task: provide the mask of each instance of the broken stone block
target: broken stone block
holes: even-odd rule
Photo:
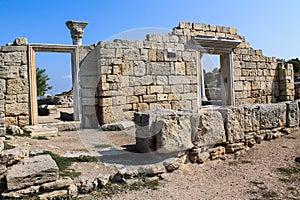
[[[15,45],[19,46],[23,45],[27,45],[28,43],[28,42],[27,38],[16,38],[13,43]]]
[[[146,165],[139,168],[139,172],[140,174],[151,175],[149,176],[161,174],[166,172],[166,169],[164,165],[162,164],[152,164],[150,165]]]
[[[256,131],[260,129],[260,106],[258,105],[244,105],[244,131],[247,132],[252,132]]]
[[[18,126],[14,125],[9,125],[7,129],[7,132],[12,134],[15,135],[21,135],[25,132]]]
[[[0,153],[4,148],[4,142],[5,138],[4,137],[0,137]]]
[[[34,137],[39,136],[57,136],[58,134],[58,128],[54,127],[49,127],[45,125],[36,125],[32,126],[26,126],[25,125],[24,130],[30,133],[30,136]]]
[[[217,144],[222,144],[220,143],[226,142],[226,138],[224,126],[224,120],[221,114],[218,110],[210,109],[204,109],[200,111],[200,116],[199,120],[198,131],[194,137],[193,144],[200,147],[207,146],[213,146]]]
[[[186,157],[185,155],[179,158],[171,158],[165,161],[163,164],[165,167],[167,171],[173,171],[177,169],[182,166],[185,162],[186,161]]]
[[[51,192],[38,195],[39,200],[44,200],[55,199],[59,199],[59,197],[62,197],[67,195],[68,194],[68,190],[58,190]]]
[[[71,178],[64,178],[53,182],[45,183],[42,185],[41,184],[40,190],[43,191],[50,191],[62,189],[67,189],[73,182]]]
[[[58,174],[59,170],[57,165],[50,155],[39,155],[41,156],[37,156],[24,160],[24,163],[15,165],[11,167],[12,168],[7,171],[6,182],[7,180],[7,188],[9,191],[13,190],[17,190],[36,185],[41,184],[48,182],[52,182],[57,180],[58,178]]]
[[[223,156],[226,152],[225,147],[221,146],[219,146],[208,150],[208,151],[210,155],[210,157],[213,161],[213,159],[217,159]]]
[[[135,126],[134,122],[132,121],[120,121],[120,122],[109,124],[102,125],[101,128],[104,131],[117,131],[129,129]]]
[[[31,187],[15,191],[7,192],[2,193],[1,196],[5,199],[16,199],[28,197],[33,196],[39,193],[39,186],[31,186]]]
[[[192,111],[179,111],[159,109],[143,113],[135,113],[134,119],[136,126],[136,147],[138,151],[143,152],[148,152],[157,150],[162,153],[166,153],[180,151],[184,151],[192,147],[193,145],[191,140],[195,124],[193,120],[195,116]]]
[[[287,127],[291,128],[294,127],[298,127],[299,125],[299,112],[298,103],[296,102],[288,102],[287,104],[286,102],[287,110],[286,118],[287,122]]]
[[[245,149],[246,147],[244,143],[232,143],[234,144],[230,144],[226,145],[225,150],[226,148],[226,153],[233,153],[237,151]]]
[[[240,107],[230,107],[226,108],[218,109],[222,114],[225,120],[225,130],[226,134],[227,142],[232,143],[237,142],[243,139],[244,137],[244,123],[245,125],[244,116],[244,107]]]
[[[10,166],[17,163],[21,161],[29,156],[29,149],[26,147],[15,147],[17,148],[1,151],[0,154],[0,165]]]
[[[286,105],[282,103],[277,103],[279,104],[264,104],[260,105],[260,129],[271,129],[281,127],[286,125]]]

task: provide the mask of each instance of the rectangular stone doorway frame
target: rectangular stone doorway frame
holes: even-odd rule
[[[79,62],[79,58],[78,47],[75,45],[65,45],[45,44],[29,44],[28,47],[29,79],[29,91],[30,113],[30,125],[34,125],[38,124],[38,110],[37,101],[36,70],[36,52],[62,53],[70,53],[71,55],[72,74],[73,92],[73,106],[74,112],[73,116],[75,121],[80,121],[80,115],[79,92],[78,80]]]
[[[207,99],[206,98],[205,93],[204,74],[204,70],[202,58],[203,54],[210,54],[219,55],[220,57],[220,66],[221,70],[222,84],[224,87],[224,91],[222,94],[222,105],[225,106],[233,106],[235,97],[234,96],[234,90],[233,86],[234,82],[233,74],[233,63],[232,52],[231,50],[227,51],[215,50],[207,50],[205,51],[199,51],[197,56],[198,58],[197,62],[199,67],[199,84],[200,90],[198,94],[199,101],[201,101],[200,105],[202,105],[202,101]]]

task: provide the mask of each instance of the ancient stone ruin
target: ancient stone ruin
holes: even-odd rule
[[[139,166],[132,171],[122,168],[107,181],[125,181],[142,173],[153,176],[177,169],[182,164],[188,161],[202,163],[206,160],[222,158],[226,154],[232,154],[250,147],[265,140],[271,140],[299,129],[299,101],[295,99],[293,72],[293,66],[282,62],[274,57],[266,57],[261,50],[254,50],[242,35],[238,35],[236,28],[195,23],[181,22],[171,33],[163,35],[155,34],[148,34],[145,40],[124,40],[118,39],[111,42],[100,42],[95,45],[87,46],[81,45],[86,22],[69,21],[65,24],[70,30],[74,45],[40,44],[31,44],[24,38],[16,38],[15,43],[0,47],[0,110],[1,134],[5,134],[7,127],[14,125],[22,128],[28,125],[37,125],[38,109],[36,90],[36,65],[35,56],[36,52],[62,52],[71,54],[72,64],[73,95],[72,102],[74,110],[73,119],[80,123],[80,128],[102,128],[114,129],[114,125],[123,122],[125,127],[129,125],[125,121],[135,121],[136,149],[144,153],[156,152],[160,154],[179,153],[176,160],[161,162],[154,166]],[[50,193],[48,197],[77,193],[84,184],[75,185],[72,180],[59,178],[56,164],[47,154],[28,158],[28,152],[18,151],[12,155],[4,150],[1,154],[1,179],[7,190],[2,196],[9,198],[16,198],[38,194],[42,195],[44,190]],[[205,67],[202,59],[205,54],[219,55],[221,67],[216,71],[219,89],[208,88],[205,78]],[[29,182],[21,172],[20,159],[25,166],[35,162],[38,170],[24,170],[32,176]],[[99,177],[90,181],[93,189],[104,185]],[[20,132],[15,126],[10,128]],[[48,166],[43,169],[45,161]],[[60,190],[59,195],[54,192]]]

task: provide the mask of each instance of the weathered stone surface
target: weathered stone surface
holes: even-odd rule
[[[120,121],[120,122],[109,124],[102,125],[101,128],[104,131],[116,131],[129,129],[135,126],[134,122],[132,121]]]
[[[242,106],[238,107],[230,107],[222,109],[219,109],[225,119],[225,126],[226,138],[227,142],[231,143],[240,141],[241,140],[244,138],[244,123],[245,125],[244,116],[244,107],[240,107]]]
[[[7,132],[12,134],[15,135],[21,135],[25,132],[18,126],[14,125],[10,125],[7,129]]]
[[[56,181],[58,178],[58,167],[54,160],[52,159],[50,155],[39,155],[41,156],[37,156],[24,160],[24,163],[12,166],[11,169],[8,170],[6,178],[7,182],[7,187],[9,191],[21,189],[35,185],[44,183],[49,182]]]
[[[58,128],[54,127],[49,127],[45,125],[36,125],[32,126],[26,126],[25,125],[24,130],[30,133],[30,136],[34,137],[37,136],[57,136],[58,132]]]
[[[179,157],[181,158],[172,158],[168,159],[165,161],[164,161],[163,165],[164,165],[167,171],[173,171],[177,169],[183,165],[185,163],[186,159],[186,155],[183,156]]]
[[[29,156],[29,149],[26,147],[15,147],[17,148],[6,150],[4,150],[0,152],[0,163],[1,165],[10,166],[17,163],[21,161]]]
[[[260,106],[258,105],[245,105],[244,108],[244,121],[245,119],[244,127],[244,131],[247,132],[251,132],[256,131],[260,129]]]
[[[80,177],[80,182],[76,183],[77,189],[78,187],[78,192],[81,193],[88,193],[92,191],[98,187],[98,183],[97,179],[91,179],[84,177]]]
[[[233,143],[235,144],[230,144],[226,145],[225,150],[226,148],[226,153],[233,153],[237,151],[245,149],[246,147],[244,143]]]
[[[298,102],[290,102],[286,103],[287,108],[286,119],[287,127],[291,127],[290,128],[294,127],[298,127],[299,125],[299,111]]]
[[[226,141],[226,138],[224,126],[224,120],[221,114],[218,110],[210,109],[204,109],[200,111],[200,117],[199,122],[198,131],[195,136],[193,142],[196,145],[200,147],[203,146],[214,146],[214,145],[222,143]]]
[[[13,104],[5,104],[5,114],[8,116],[27,115],[29,114],[29,110],[28,103],[15,103]]]
[[[24,79],[10,79],[8,80],[7,81],[7,94],[11,95],[16,94],[27,94],[28,92],[28,81]]]
[[[4,137],[0,137],[0,153],[4,148],[4,142],[5,138]]]
[[[165,153],[169,152],[182,151],[191,148],[193,145],[191,141],[193,128],[193,117],[194,117],[192,112],[177,111],[167,110],[157,110],[153,111],[150,111],[146,113],[135,113],[136,133],[136,144],[137,150],[143,152],[147,152],[155,150]]]
[[[45,183],[40,186],[40,190],[43,191],[50,191],[62,189],[67,189],[73,182],[71,178],[62,178],[64,179],[60,179],[53,182]]]
[[[282,103],[278,103],[280,104],[261,104],[260,107],[260,129],[271,129],[285,126],[286,124],[286,105]]]
[[[65,196],[68,194],[68,190],[57,190],[52,192],[41,194],[42,195],[38,195],[38,198],[41,200],[45,200],[54,199]]]
[[[164,165],[159,163],[157,164],[146,165],[139,168],[139,172],[140,174],[151,175],[157,175],[163,173],[167,172],[166,171],[166,169]]]
[[[210,148],[208,152],[209,152],[211,160],[212,159],[217,159],[222,157],[226,152],[225,147],[221,146],[216,147],[211,149]]]
[[[27,45],[28,43],[27,38],[16,38],[14,41],[14,45],[20,46],[21,45]]]
[[[39,190],[39,186],[31,186],[31,187],[15,191],[7,192],[2,193],[1,196],[6,199],[10,199],[21,198],[33,196],[37,194],[38,194]]]

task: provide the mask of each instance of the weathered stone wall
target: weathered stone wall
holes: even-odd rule
[[[82,63],[81,67],[88,69],[92,60],[93,62],[93,72],[99,76],[99,81],[97,91],[98,99],[97,114],[101,124],[110,123],[127,119],[132,119],[134,111],[143,111],[161,108],[177,110],[180,109],[189,109],[197,112],[201,105],[197,91],[197,87],[201,87],[199,80],[200,73],[198,63],[199,61],[196,47],[192,45],[194,36],[201,35],[225,38],[238,39],[242,41],[233,51],[232,57],[233,61],[234,101],[234,105],[262,103],[271,103],[289,100],[294,100],[293,71],[291,65],[285,65],[278,63],[276,58],[263,56],[262,51],[252,49],[243,36],[238,35],[236,28],[194,23],[181,22],[178,27],[174,28],[172,33],[168,35],[147,35],[146,39],[142,41],[115,40],[114,42],[100,42],[92,52],[84,59],[85,63]],[[89,89],[87,90],[91,97],[95,94]],[[95,70],[95,61],[97,64],[97,70]],[[211,52],[208,48],[207,53]]]
[[[235,100],[235,105],[261,103],[271,103],[289,100],[289,101],[294,100],[294,86],[292,65],[283,65],[274,57],[268,57],[264,56],[262,50],[257,50],[253,49],[243,36],[237,35],[237,29],[232,27],[217,26],[213,25],[181,22],[178,27],[174,28],[173,34],[180,35],[184,35],[188,38],[197,35],[202,35],[220,37],[239,39],[242,41],[237,47],[233,49],[234,82]]]
[[[11,124],[22,126],[29,124],[29,95],[28,72],[28,64],[27,45],[27,40],[23,39],[17,39],[14,43],[14,45],[6,46],[1,47],[0,52],[0,97],[1,105],[0,109],[5,112],[1,115],[1,125],[3,125],[2,121],[5,120],[5,125],[7,126]]]
[[[197,78],[196,55],[196,51],[184,51],[184,46],[185,40],[175,35],[148,35],[147,40],[143,41],[127,41],[117,40],[111,43],[106,43],[102,42],[96,47],[99,53],[98,58],[100,73],[99,90],[99,105],[100,123],[109,123],[126,119],[132,119],[134,111],[142,111],[151,110],[159,108],[172,109],[188,109],[197,111],[198,107],[197,100]]]
[[[237,39],[242,42],[232,50],[233,89],[233,105],[264,103],[272,103],[294,99],[293,69],[291,65],[287,65],[277,62],[276,58],[263,56],[262,51],[252,49],[243,36],[238,35],[236,28],[194,23],[180,22],[178,27],[174,28],[172,33],[165,35],[147,35],[147,39],[138,41],[116,40],[112,42],[101,42],[96,46],[81,46],[76,50],[77,58],[80,63],[78,82],[74,83],[79,85],[81,119],[84,127],[96,127],[98,122],[104,124],[124,120],[132,120],[135,111],[140,112],[160,108],[177,110],[182,109],[197,111],[201,108],[200,93],[200,71],[199,66],[200,54],[204,54],[203,49],[208,53],[212,53],[209,47],[202,48],[195,41],[194,36],[200,35],[230,40]],[[18,38],[13,45],[1,47],[0,54],[1,75],[0,80],[0,108],[3,112],[2,121],[5,113],[5,124],[27,125],[29,121],[29,104],[28,63],[27,41]],[[229,80],[223,77],[224,82]]]
[[[165,152],[184,151],[191,148],[192,144],[194,145],[193,149],[198,148],[202,151],[206,151],[217,146],[221,146],[225,147],[227,153],[232,153],[238,150],[244,149],[249,146],[250,147],[264,140],[270,140],[292,132],[299,129],[299,109],[298,102],[284,102],[286,103],[263,104],[245,105],[207,109],[203,109],[198,113],[194,113],[190,111],[181,111],[159,110],[140,113],[135,113],[136,133],[136,148],[141,152],[147,152],[154,151]]]

